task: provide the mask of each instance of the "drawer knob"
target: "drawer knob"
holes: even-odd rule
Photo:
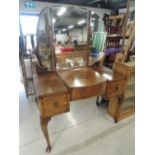
[[[57,107],[58,106],[58,102],[56,100],[54,103],[54,107]]]
[[[115,91],[119,90],[118,89],[118,86],[115,86]]]

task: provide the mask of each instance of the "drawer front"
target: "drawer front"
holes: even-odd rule
[[[60,94],[58,95],[54,95],[47,97],[43,98],[39,104],[40,104],[39,106],[41,113],[42,116],[44,117],[48,117],[52,116],[66,112],[68,112],[70,107],[69,106],[69,94]]]
[[[102,83],[104,84],[101,84],[94,86],[91,87],[81,88],[72,89],[71,94],[71,100],[74,100],[87,98],[95,96],[102,95],[105,93],[106,85],[106,83]]]
[[[107,91],[106,95],[108,96],[106,97],[110,97],[117,96],[123,94],[124,94],[126,86],[126,80],[122,80],[120,81],[116,81],[108,82]]]

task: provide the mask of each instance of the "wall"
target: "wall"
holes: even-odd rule
[[[83,27],[83,37],[84,41],[87,41],[87,27],[85,27],[87,26]]]
[[[68,38],[67,34],[56,34],[56,38],[57,42],[60,41],[61,41],[61,43],[65,44],[65,40],[66,42],[68,39]]]
[[[73,29],[69,31],[69,33],[70,37],[71,35],[72,41],[77,40],[79,42],[81,42],[83,40],[82,33],[82,29]]]
[[[87,41],[87,26],[86,26],[84,27],[83,28],[83,35],[82,33],[82,29],[73,29],[69,31],[69,35],[72,37],[72,41],[77,40],[78,42],[78,43]]]

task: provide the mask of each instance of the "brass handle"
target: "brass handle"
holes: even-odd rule
[[[57,107],[58,106],[58,102],[56,100],[54,103],[54,107]]]

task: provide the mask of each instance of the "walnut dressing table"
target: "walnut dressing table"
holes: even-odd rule
[[[78,100],[95,96],[105,96],[109,98],[116,96],[121,96],[124,91],[124,81],[126,81],[125,76],[115,72],[115,73],[102,66],[94,67],[89,67],[90,39],[92,37],[90,24],[91,18],[91,12],[85,9],[79,9],[69,6],[67,8],[68,14],[63,13],[65,17],[60,18],[54,25],[52,22],[58,12],[62,8],[58,7],[46,8],[41,11],[38,23],[37,30],[37,47],[34,52],[35,53],[39,63],[36,67],[36,70],[38,74],[33,76],[34,84],[36,92],[36,96],[40,112],[40,120],[41,128],[45,137],[47,144],[46,152],[51,152],[51,145],[47,127],[50,120],[55,115],[70,111],[70,101]],[[87,28],[87,43],[86,58],[85,66],[77,66],[71,65],[69,69],[67,65],[59,65],[55,54],[54,37],[55,35],[52,33],[57,33],[56,31],[61,25],[61,23],[66,23],[65,27],[67,27],[74,24],[69,21],[74,21],[75,26],[79,21],[78,17],[73,19],[74,20],[70,20],[70,14],[76,14],[86,21],[88,23],[84,23]],[[43,44],[46,48],[46,50],[41,49]],[[61,67],[67,69],[65,70],[60,70]],[[50,63],[43,63],[48,62]]]

